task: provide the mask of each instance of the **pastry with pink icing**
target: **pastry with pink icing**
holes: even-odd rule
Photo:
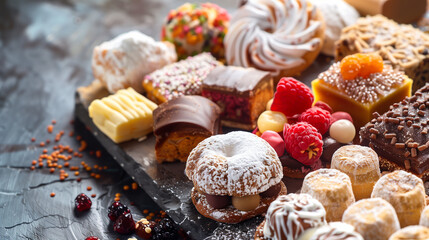
[[[143,92],[142,82],[145,75],[174,62],[178,60],[175,50],[174,45],[168,42],[157,42],[152,38],[138,31],[132,31],[120,35],[113,39],[102,43],[94,48],[92,59],[92,68],[94,77],[100,81],[105,86],[109,92],[114,93],[119,90],[130,87],[139,92]]]
[[[255,240],[281,240],[285,239],[290,240],[296,240],[308,229],[322,226],[326,224],[325,214],[326,214],[324,207],[319,201],[307,194],[289,194],[280,196],[273,202],[271,204],[266,214],[265,219],[257,228],[255,235]]]
[[[229,223],[237,223],[266,212],[270,204],[280,195],[288,193],[286,187],[281,180],[283,176],[282,167],[276,152],[266,141],[251,133],[240,131],[235,131],[227,134],[214,135],[200,142],[191,152],[186,163],[186,175],[193,183],[194,187],[191,193],[191,199],[198,212],[204,216],[220,222]]]
[[[252,67],[266,71],[270,71],[277,81],[284,76],[292,76],[297,75],[307,68],[314,60],[319,53],[323,45],[325,24],[322,16],[319,10],[314,7],[311,3],[305,0],[249,0],[236,11],[231,20],[229,30],[224,39],[226,58],[229,65],[233,65],[247,67]]]

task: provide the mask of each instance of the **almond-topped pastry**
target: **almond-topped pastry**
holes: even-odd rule
[[[340,40],[337,41],[336,61],[340,61],[346,56],[357,53],[370,53],[375,52],[381,55],[386,64],[392,65],[395,70],[404,71],[407,76],[414,80],[413,88],[413,92],[424,86],[429,78],[429,57],[428,53],[429,41],[429,36],[411,25],[399,24],[380,15],[370,16],[360,18],[355,24],[343,29]]]
[[[177,57],[175,50],[174,45],[168,42],[158,42],[146,35],[137,31],[133,31],[119,35],[114,39],[102,43],[94,48],[92,59],[92,68],[94,77],[99,80],[106,87],[109,92],[114,93],[119,90],[130,87],[134,88],[137,92],[143,92],[142,80],[145,75],[176,61]]]
[[[353,194],[350,178],[345,174],[335,169],[329,169],[323,168],[312,172],[311,172],[305,177],[301,191],[301,193],[305,193],[320,201],[326,210],[326,219],[328,222],[335,221],[340,221],[344,212],[349,206],[355,202],[355,198]]]
[[[229,223],[237,223],[266,212],[270,203],[279,195],[288,193],[286,187],[282,181],[283,174],[281,164],[274,149],[264,140],[251,133],[239,131],[235,131],[227,134],[215,135],[200,142],[192,151],[186,163],[186,175],[193,183],[194,187],[191,193],[191,199],[197,210],[204,216],[220,222]]]
[[[308,1],[304,0],[286,0],[282,1],[274,0],[247,0],[234,14],[231,20],[229,29],[224,40],[226,58],[229,65],[248,67],[253,67],[265,71],[271,72],[276,84],[282,76],[292,76],[297,75],[307,68],[314,60],[319,53],[323,44],[325,26],[322,13]]]
[[[360,130],[360,139],[361,145],[368,146],[375,150],[379,157],[380,163],[380,167],[382,171],[392,171],[400,169],[409,171],[426,181],[429,175],[429,138],[428,134],[429,98],[429,84],[415,93],[415,95],[400,102],[391,105],[389,111],[382,115],[375,113],[373,119]]]
[[[352,185],[355,199],[358,200],[371,197],[372,190],[374,185],[381,176],[378,157],[375,151],[368,147],[356,145],[350,145],[339,148],[333,155],[331,163],[331,168],[337,169],[347,174],[350,178]]]
[[[280,196],[272,203],[268,209],[265,219],[257,228],[255,235],[255,240],[281,240],[285,239],[290,240],[296,240],[305,230],[316,227],[322,226],[326,224],[325,216],[326,212],[322,205],[319,201],[307,194],[289,194]]]
[[[371,120],[373,111],[383,113],[388,110],[390,105],[400,101],[406,97],[411,95],[411,86],[413,81],[401,72],[393,69],[389,66],[383,64],[383,60],[378,54],[356,54],[347,57],[339,62],[335,63],[326,71],[320,74],[316,80],[311,82],[314,93],[315,101],[322,101],[326,103],[331,107],[333,111],[342,111],[350,114],[356,127],[359,128]]]
[[[425,195],[426,197],[425,190],[422,180],[414,175],[401,170],[398,170],[383,176],[375,185],[371,197],[375,198],[379,197],[389,202],[394,208],[398,216],[402,228],[403,227],[419,224],[421,213],[426,206]]]
[[[221,132],[220,119],[220,110],[218,106],[208,99],[200,96],[182,96],[162,104],[153,111],[154,126],[154,134],[156,138],[155,149],[156,160],[160,163],[165,162],[171,162],[178,160],[185,162],[193,148],[204,139]]]
[[[358,201],[349,207],[343,214],[342,221],[351,225],[354,226],[355,230],[363,236],[365,240],[387,240],[395,232],[401,228],[395,210],[390,203],[380,198],[370,198],[368,199],[363,199]]]

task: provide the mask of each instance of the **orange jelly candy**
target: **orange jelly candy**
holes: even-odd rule
[[[363,54],[360,53],[352,55],[346,57],[341,61],[340,66],[341,70],[341,74],[345,80],[350,80],[354,79],[359,76],[365,78],[369,77],[373,73],[382,72],[384,66],[383,63],[383,59],[377,54]]]

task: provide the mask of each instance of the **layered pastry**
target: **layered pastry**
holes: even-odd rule
[[[374,114],[374,118],[360,130],[360,137],[361,145],[369,146],[376,151],[379,156],[381,170],[393,171],[399,169],[407,170],[422,178],[425,182],[429,174],[428,146],[429,148],[428,125],[428,121],[429,111],[427,107],[429,104],[429,84],[415,93],[415,95],[400,102],[391,105],[389,111],[382,115]]]
[[[170,11],[162,28],[161,36],[162,40],[169,41],[175,45],[179,59],[183,59],[188,56],[192,56],[204,52],[210,52],[218,59],[223,60],[225,55],[224,50],[223,41],[228,29],[230,17],[226,10],[213,3],[194,4],[186,3],[178,8]]]
[[[203,81],[202,88],[202,96],[209,98],[219,106],[222,111],[221,115],[222,125],[249,130],[256,128],[256,122],[259,116],[265,109],[267,103],[273,96],[273,80],[269,73],[251,68],[245,68],[230,66],[229,67],[219,66],[212,71]]]
[[[109,92],[113,93],[121,89],[131,87],[139,92],[143,91],[141,84],[144,76],[152,72],[176,61],[177,57],[175,50],[174,45],[168,42],[158,42],[146,35],[137,31],[133,31],[119,35],[110,41],[104,42],[94,48],[92,58],[92,68],[94,77],[99,80],[106,87]]]
[[[320,100],[328,104],[335,111],[341,111],[348,112],[351,116],[356,127],[360,127],[370,121],[373,112],[378,112],[382,113],[388,110],[389,105],[400,101],[406,97],[411,95],[411,86],[413,81],[401,72],[394,70],[389,65],[384,65],[381,57],[375,54],[355,54],[343,59],[341,62],[334,63],[328,70],[320,74],[316,80],[312,81],[312,87],[316,101]]]
[[[214,68],[221,65],[210,53],[202,53],[193,57],[188,57],[187,59],[168,65],[161,69],[155,71],[150,74],[145,76],[142,84],[148,98],[159,104],[183,95],[200,95],[202,82]]]
[[[182,96],[162,104],[154,110],[153,115],[154,123],[153,127],[156,140],[155,149],[156,159],[159,163],[164,162],[171,162],[177,160],[184,162],[186,161],[191,150],[201,141],[211,136],[221,132],[220,119],[220,110],[218,106],[208,99],[200,96]]]
[[[88,109],[89,115],[92,119],[95,125],[115,143],[119,143],[133,139],[138,139],[152,132],[153,126],[153,110],[158,106],[131,88],[119,90],[113,95],[92,101]]]
[[[394,233],[389,239],[390,240],[405,240],[403,239],[410,240],[425,240],[429,239],[429,228],[424,226],[408,226]]]
[[[378,157],[375,151],[368,147],[356,145],[349,145],[339,148],[334,154],[331,163],[331,168],[337,169],[347,174],[350,178],[355,198],[357,200],[370,197],[375,183],[378,181],[381,176]]]
[[[413,92],[422,87],[429,78],[429,58],[428,54],[429,40],[429,36],[423,32],[409,25],[401,25],[380,15],[359,18],[355,24],[344,29],[340,39],[337,43],[336,58],[336,62],[349,55],[356,53],[363,53],[376,52],[383,57],[386,64],[392,65],[394,69],[402,71],[414,81],[413,88]],[[366,0],[361,2],[365,4]],[[407,1],[402,4],[408,4]],[[371,4],[367,7],[373,7]]]
[[[325,27],[322,15],[312,4],[304,0],[288,0],[284,1],[272,0],[249,0],[237,10],[232,17],[229,30],[225,37],[225,47],[227,63],[231,65],[246,67],[253,67],[265,71],[270,71],[277,82],[280,77],[297,75],[309,66],[317,56],[321,49],[323,44]]]
[[[424,226],[429,227],[429,206],[426,206],[423,210],[421,214],[420,221],[419,220],[419,225],[420,225]]]
[[[394,207],[386,201],[380,198],[372,198],[368,199],[363,199],[358,201],[349,207],[343,214],[342,221],[351,225],[354,226],[355,230],[362,235],[365,240],[388,240],[391,235],[400,229],[400,225]]]
[[[328,222],[335,221],[340,221],[344,212],[349,206],[355,202],[350,179],[347,175],[335,169],[329,169],[323,168],[309,173],[304,179],[301,193],[306,193],[310,195],[321,202],[326,211],[326,219]]]
[[[326,224],[325,215],[325,210],[319,201],[307,194],[289,194],[280,196],[273,202],[271,203],[264,220],[257,228],[255,235],[255,240],[269,240],[274,239],[278,240],[282,239],[297,240],[304,231],[311,228],[322,226]]]
[[[371,197],[381,198],[389,202],[394,208],[398,216],[399,221],[402,228],[411,225],[415,225],[419,224],[421,214],[426,205],[425,195],[426,197],[424,186],[422,180],[414,175],[404,171],[400,170],[387,174],[380,178],[380,179],[375,185]]]
[[[414,23],[422,17],[426,11],[426,0],[410,0],[406,1],[386,0],[344,0],[350,4],[358,10],[363,16],[370,15],[382,14],[388,18],[400,23]]]
[[[192,151],[186,163],[186,176],[192,181],[194,186],[191,192],[191,199],[198,212],[204,216],[219,222],[228,223],[237,223],[266,212],[270,204],[280,195],[288,193],[286,187],[281,180],[283,176],[281,164],[274,149],[264,140],[253,134],[241,131],[234,131],[227,134],[216,135],[208,138],[199,143]]]
[[[365,240],[360,234],[355,231],[354,227],[346,223],[340,222],[331,222],[326,225],[319,227],[309,229],[300,236],[298,240]]]
[[[325,20],[326,25],[325,34],[325,38],[321,52],[326,55],[331,56],[335,56],[335,42],[340,39],[342,29],[355,23],[360,16],[356,9],[351,6],[343,0],[311,0],[311,3],[315,5],[321,12]]]

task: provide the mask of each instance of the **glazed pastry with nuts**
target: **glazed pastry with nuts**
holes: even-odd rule
[[[274,149],[264,140],[251,133],[239,131],[235,131],[227,134],[215,135],[200,142],[192,151],[186,163],[186,175],[193,183],[194,187],[191,192],[191,199],[198,212],[204,216],[223,223],[237,223],[266,212],[270,204],[280,195],[288,193],[286,187],[281,180],[283,176],[281,164]]]

